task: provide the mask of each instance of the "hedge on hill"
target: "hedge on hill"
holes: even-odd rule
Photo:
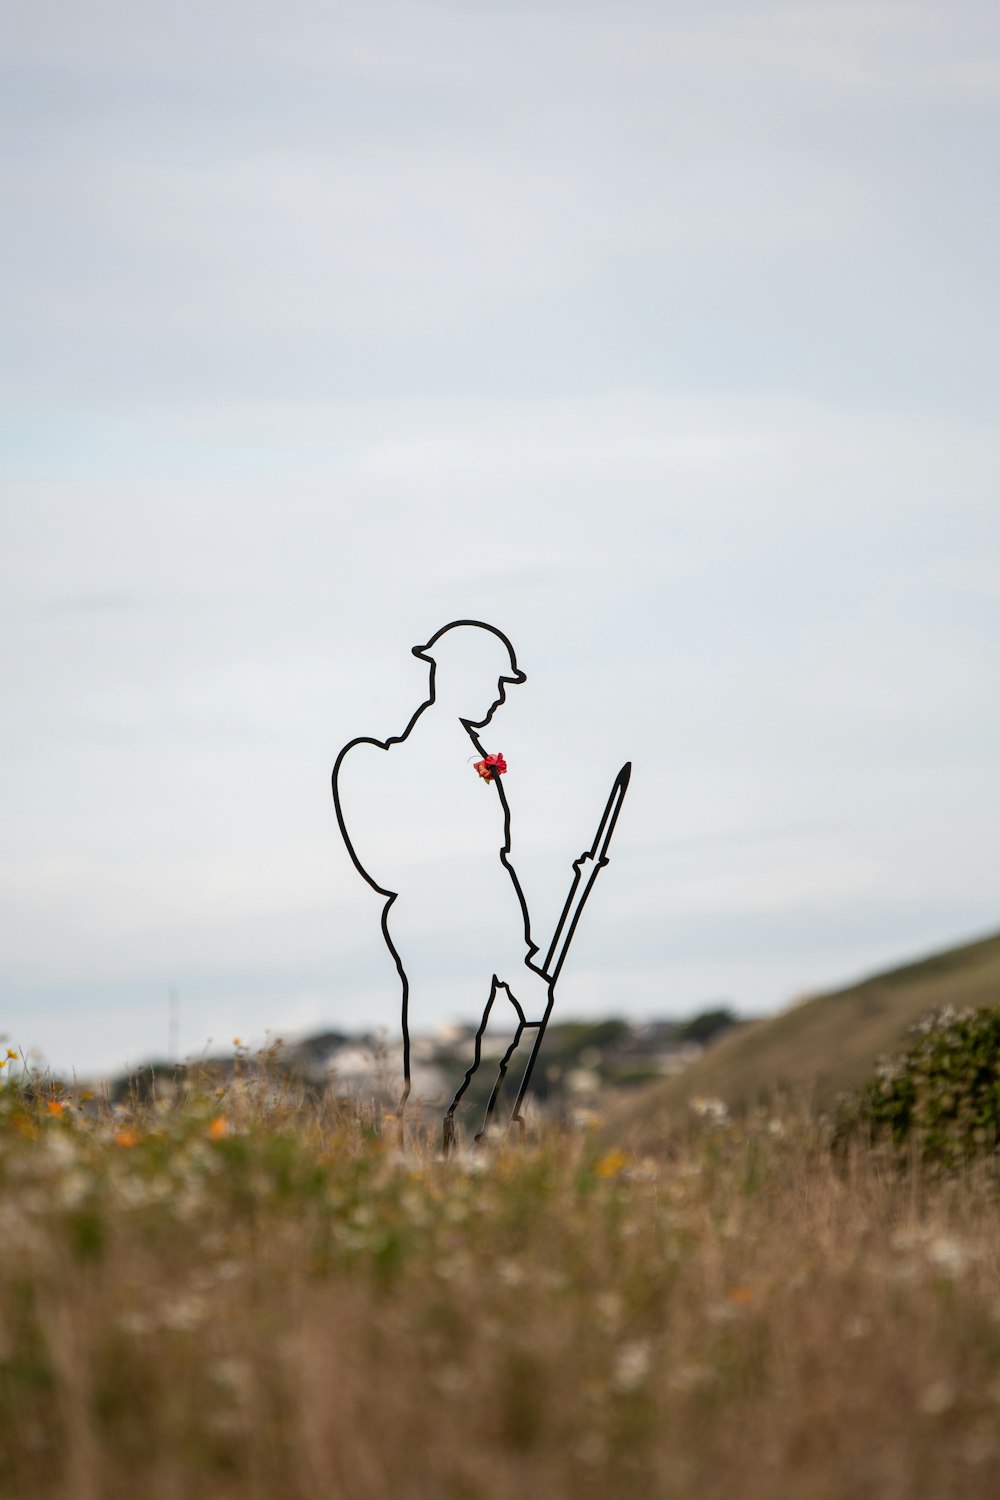
[[[1000,1007],[957,1012],[950,1007],[930,1014],[911,1028],[909,1044],[900,1054],[880,1062],[873,1078],[843,1104],[834,1140],[841,1150],[859,1139],[888,1150],[902,1162],[917,1160],[937,1170],[953,1170],[980,1158],[991,1158],[1000,1169]]]

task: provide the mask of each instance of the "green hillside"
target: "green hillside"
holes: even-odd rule
[[[867,1077],[879,1056],[896,1050],[909,1026],[927,1012],[949,1003],[957,1008],[1000,1004],[1000,933],[983,940],[957,947],[876,975],[852,986],[803,1001],[777,1016],[751,1023],[729,1034],[683,1073],[655,1084],[627,1100],[609,1119],[609,1131],[620,1143],[641,1151],[652,1147],[688,1116],[690,1101],[701,1097],[721,1098],[735,1112],[783,1091],[808,1098],[820,1108],[830,1105],[839,1091],[855,1087]]]

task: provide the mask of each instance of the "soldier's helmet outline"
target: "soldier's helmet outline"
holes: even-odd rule
[[[434,668],[448,661],[450,642],[448,638],[453,632],[462,631],[462,641],[469,641],[472,629],[494,639],[481,641],[484,664],[490,662],[492,670],[487,674],[492,681],[520,684],[526,680],[526,674],[518,668],[513,645],[503,632],[485,622],[470,619],[451,622],[434,633],[425,644],[412,647],[412,654],[419,659],[427,662]],[[495,643],[502,643],[501,651]]]

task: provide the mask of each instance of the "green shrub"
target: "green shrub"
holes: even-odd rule
[[[928,1015],[909,1030],[910,1044],[898,1055],[881,1061],[872,1080],[842,1104],[834,1142],[842,1148],[852,1141],[865,1138],[871,1146],[887,1148],[901,1161],[916,1159],[935,1169],[951,1171],[979,1158],[992,1158],[1000,1167],[1000,1007],[959,1011],[947,1007]]]

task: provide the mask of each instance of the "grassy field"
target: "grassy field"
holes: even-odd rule
[[[943,1006],[974,1009],[1000,1002],[1000,934],[885,972],[835,992],[808,999],[778,1015],[737,1029],[715,1044],[693,1066],[630,1097],[611,1116],[613,1138],[638,1151],[657,1150],[689,1113],[692,1099],[721,1099],[732,1112],[785,1094],[818,1111],[831,1109],[839,1092],[858,1087],[872,1071],[879,1057],[896,1051],[910,1026],[924,1015]]]
[[[913,1172],[897,1178],[863,1154],[836,1169],[821,1125],[764,1113],[734,1124],[721,1114],[645,1159],[587,1133],[552,1132],[444,1161],[417,1139],[401,1147],[396,1122],[303,1099],[273,1087],[265,1059],[230,1084],[115,1112],[14,1081],[0,1090],[0,1489],[18,1499],[131,1500],[433,1500],[643,1496],[796,1500],[994,1500],[1000,1476],[1000,1198],[986,1178],[922,1183]]]

